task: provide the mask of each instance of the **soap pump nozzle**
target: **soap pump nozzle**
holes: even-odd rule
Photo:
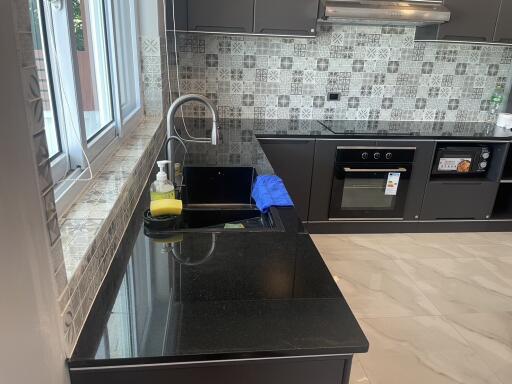
[[[156,176],[156,180],[159,181],[164,181],[168,180],[168,175],[166,171],[165,172],[165,167],[166,165],[172,163],[168,160],[159,160],[161,161],[157,161],[157,165],[159,168],[160,169]]]

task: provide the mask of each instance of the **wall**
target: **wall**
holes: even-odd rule
[[[168,109],[169,101],[169,91],[167,71],[164,25],[164,12],[162,0],[138,0],[138,11],[142,72],[144,112],[147,118],[161,119]]]
[[[69,382],[65,361],[62,332],[57,309],[57,298],[50,244],[51,240],[47,230],[47,214],[41,196],[41,180],[39,159],[41,154],[33,151],[33,144],[38,142],[32,111],[28,106],[41,106],[40,101],[28,102],[31,80],[29,75],[36,69],[27,67],[24,54],[28,52],[20,48],[26,33],[22,21],[18,16],[25,4],[2,0],[0,4],[0,44],[3,56],[0,62],[0,77],[2,86],[0,90],[0,111],[2,118],[0,133],[0,173],[2,177],[0,184],[0,245],[0,325],[0,383],[12,383],[65,384]]]
[[[222,117],[268,119],[335,119],[382,120],[473,121],[486,121],[488,117],[489,99],[498,84],[506,86],[508,91],[512,74],[512,47],[414,42],[415,29],[409,27],[335,26],[323,24],[317,37],[313,39],[192,34],[183,33],[178,35],[178,46],[180,65],[180,83],[182,93],[203,93],[216,102]],[[334,102],[326,100],[326,92],[339,92],[342,100]],[[189,107],[185,113],[190,116],[202,115],[202,109]],[[174,75],[172,89],[176,92],[177,83]],[[173,45],[172,36],[168,41]]]

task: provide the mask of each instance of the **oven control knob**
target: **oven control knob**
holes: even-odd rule
[[[379,152],[375,152],[374,154],[374,158],[375,160],[379,160],[381,158],[381,154]]]
[[[488,164],[486,161],[482,161],[479,165],[481,169],[486,169]]]
[[[364,159],[365,160],[369,158],[369,156],[368,152],[363,152],[361,156],[363,160]]]
[[[392,158],[392,154],[393,153],[390,152],[386,153],[385,157],[388,161],[389,160]]]
[[[483,152],[482,154],[482,158],[484,159],[488,159],[490,157],[490,153],[488,152]]]

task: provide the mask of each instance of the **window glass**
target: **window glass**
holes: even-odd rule
[[[77,62],[79,72],[81,97],[86,136],[88,141],[95,137],[99,132],[113,121],[113,114],[107,45],[104,2],[100,0],[72,0],[73,10],[73,26],[76,45]]]
[[[114,10],[114,22],[116,30],[116,49],[118,64],[119,86],[120,99],[122,116],[126,117],[139,108],[139,85],[137,79],[139,78],[137,40],[135,17],[135,7],[134,0],[113,0]]]
[[[49,154],[50,158],[53,158],[61,152],[61,148],[56,111],[54,107],[54,98],[52,81],[49,63],[47,47],[46,33],[44,29],[44,18],[42,14],[43,10],[39,0],[29,0],[29,4],[34,47],[35,59],[39,81],[40,92],[43,104],[44,124],[45,132],[48,144]]]

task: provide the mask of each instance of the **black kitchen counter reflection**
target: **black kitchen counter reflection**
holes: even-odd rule
[[[146,238],[140,223],[135,223],[134,232],[136,240],[127,258],[124,272],[117,277],[111,276],[86,324],[69,364],[71,368],[75,367],[156,362],[209,360],[209,359],[298,355],[332,353],[354,353],[367,351],[368,343],[308,234],[291,231],[271,233],[199,233],[177,234],[163,242]]]

